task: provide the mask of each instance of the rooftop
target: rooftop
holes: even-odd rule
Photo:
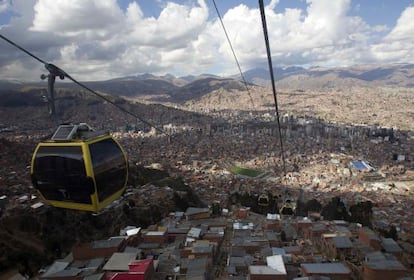
[[[114,253],[108,261],[103,268],[103,270],[108,271],[129,271],[129,263],[130,263],[136,260],[137,255],[134,253],[122,253],[116,252],[118,253]]]
[[[307,272],[305,273],[314,274],[350,274],[351,272],[344,264],[340,263],[303,263],[305,264],[301,264],[302,269],[303,269]]]

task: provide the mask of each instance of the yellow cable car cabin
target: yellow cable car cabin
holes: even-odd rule
[[[128,167],[126,155],[119,143],[107,133],[92,130],[87,124],[82,123],[78,125],[60,125],[50,140],[38,143],[32,158],[31,169],[31,176],[33,185],[38,191],[44,200],[55,207],[98,212],[122,195],[126,187],[128,175]]]
[[[279,213],[284,216],[292,216],[294,215],[296,210],[296,205],[297,207],[295,200],[292,198],[287,198],[285,200],[280,208]]]
[[[264,207],[268,207],[269,205],[269,195],[267,194],[261,194],[258,198],[258,205]]]

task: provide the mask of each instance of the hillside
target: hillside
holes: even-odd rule
[[[101,238],[119,233],[119,229],[132,224],[142,226],[152,224],[171,211],[184,210],[188,205],[203,206],[202,199],[212,199],[228,186],[230,190],[248,185],[242,180],[239,185],[232,185],[217,172],[229,161],[255,163],[270,157],[274,163],[277,156],[270,156],[269,150],[278,146],[272,135],[267,142],[253,133],[241,140],[230,133],[226,135],[202,133],[201,128],[209,127],[231,128],[235,124],[240,125],[245,115],[251,118],[249,127],[259,130],[273,126],[274,122],[260,122],[261,117],[273,117],[274,107],[273,96],[270,88],[248,85],[249,93],[240,81],[207,76],[182,78],[179,86],[172,76],[158,77],[147,75],[137,79],[128,78],[102,82],[87,83],[90,87],[105,93],[112,87],[120,93],[118,85],[131,95],[126,98],[160,104],[146,104],[125,99],[115,94],[106,96],[115,103],[160,128],[171,128],[180,127],[171,138],[151,132],[151,127],[128,115],[113,106],[69,83],[56,82],[56,101],[57,117],[53,120],[48,114],[45,99],[45,83],[8,83],[0,92],[0,163],[0,185],[1,195],[5,195],[14,203],[13,207],[0,209],[0,221],[3,226],[0,230],[0,271],[18,262],[20,271],[32,275],[41,266],[55,258],[61,258],[75,242]],[[107,129],[120,135],[120,141],[128,155],[131,169],[128,193],[136,194],[115,210],[98,217],[46,207],[38,212],[29,209],[30,205],[19,202],[21,196],[35,193],[30,181],[30,159],[37,141],[50,135],[58,122],[86,122],[96,129]],[[303,82],[309,81],[308,88],[278,89],[278,98],[281,115],[306,115],[337,122],[376,124],[414,131],[414,89],[409,87],[381,86],[379,81],[373,78],[395,80],[399,71],[395,71],[388,75],[368,75],[367,71],[341,77],[339,72],[314,69],[314,74],[306,72],[287,74],[284,80],[302,76]],[[331,155],[352,140],[347,137],[328,139],[304,139],[299,132],[286,143],[291,166],[299,158],[301,171],[306,170],[321,174],[318,168],[327,167],[331,162]],[[385,144],[372,145],[373,150],[368,152],[366,143],[355,144],[356,154],[390,159],[394,152],[382,149]],[[319,86],[325,79],[342,86],[335,87]],[[187,179],[193,188],[199,191],[200,199],[187,184]],[[271,172],[279,172],[280,166],[274,165]],[[388,145],[399,153],[400,146]],[[165,169],[157,170],[147,166],[160,166]],[[143,84],[149,87],[145,92],[139,85]],[[315,165],[317,157],[325,159]],[[237,110],[245,110],[249,112],[238,114]],[[267,184],[274,186],[274,182],[270,180]],[[189,170],[198,169],[198,174]],[[225,120],[226,115],[234,118]],[[212,174],[217,174],[217,182]],[[250,114],[251,111],[263,111]],[[250,144],[251,150],[245,148]]]
[[[313,116],[336,122],[394,126],[410,130],[414,129],[412,118],[414,114],[413,96],[414,92],[414,64],[398,64],[396,65],[363,65],[339,68],[330,68],[316,67],[308,69],[297,67],[275,68],[277,96],[281,113]],[[254,69],[245,72],[245,78],[252,83],[245,86],[235,75],[231,78],[222,78],[210,75],[190,76],[177,78],[171,75],[158,76],[147,74],[96,82],[84,82],[88,86],[102,93],[118,96],[137,102],[138,108],[144,104],[162,104],[170,108],[180,108],[188,111],[201,112],[224,110],[243,110],[252,111],[274,110],[274,98],[270,87],[252,84],[254,83],[268,84],[268,71],[261,69]],[[15,81],[2,83],[0,105],[12,107],[27,105],[44,106],[45,82],[33,83],[21,83]],[[60,97],[60,92],[82,92],[76,84],[65,82],[56,82],[57,98],[63,98],[58,106],[65,107],[66,101],[71,102],[71,97]],[[88,109],[84,108],[82,113],[86,119],[94,118],[98,111],[92,108]],[[87,104],[78,104],[78,106],[97,103],[96,99],[89,97]],[[142,116],[146,116],[146,109],[136,109]],[[21,96],[22,91],[29,95]],[[159,118],[152,116],[152,120]]]
[[[344,89],[355,87],[374,87],[378,86],[397,87],[406,87],[410,88],[414,87],[413,77],[414,77],[414,64],[390,64],[388,65],[361,65],[349,67],[328,68],[326,67],[315,67],[307,69],[301,68],[276,68],[274,72],[278,87],[286,89],[311,89],[311,90],[339,88]],[[250,72],[248,70],[247,80],[262,85],[269,85],[269,74],[267,70],[258,71],[256,68],[256,71]]]

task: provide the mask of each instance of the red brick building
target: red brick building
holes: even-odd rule
[[[407,276],[408,271],[399,261],[395,260],[385,260],[381,261],[364,263],[362,271],[363,271],[362,275],[364,280],[395,280],[400,279]]]
[[[373,248],[378,251],[381,250],[381,241],[377,234],[367,227],[364,227],[360,229],[358,233],[358,238],[361,242],[369,245]]]
[[[209,208],[201,208],[189,207],[184,214],[184,215],[187,220],[192,220],[209,218],[211,214]]]
[[[152,243],[163,244],[167,242],[168,238],[167,232],[164,228],[163,230],[151,231],[143,232],[142,235],[143,241],[146,243]]]
[[[303,276],[326,276],[333,280],[351,280],[351,270],[342,263],[307,263],[301,264],[301,268]]]
[[[110,239],[104,240],[95,241],[90,243],[79,244],[75,245],[72,249],[73,258],[76,260],[86,260],[96,258],[98,257],[107,258],[111,257],[113,253],[117,252],[121,252],[125,249],[126,245],[126,237],[111,237]]]

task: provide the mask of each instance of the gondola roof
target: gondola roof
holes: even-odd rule
[[[60,125],[52,136],[50,140],[54,142],[77,141],[85,141],[101,136],[105,135],[109,135],[109,131],[96,131],[91,128],[88,124],[84,123],[78,124],[64,124]]]

